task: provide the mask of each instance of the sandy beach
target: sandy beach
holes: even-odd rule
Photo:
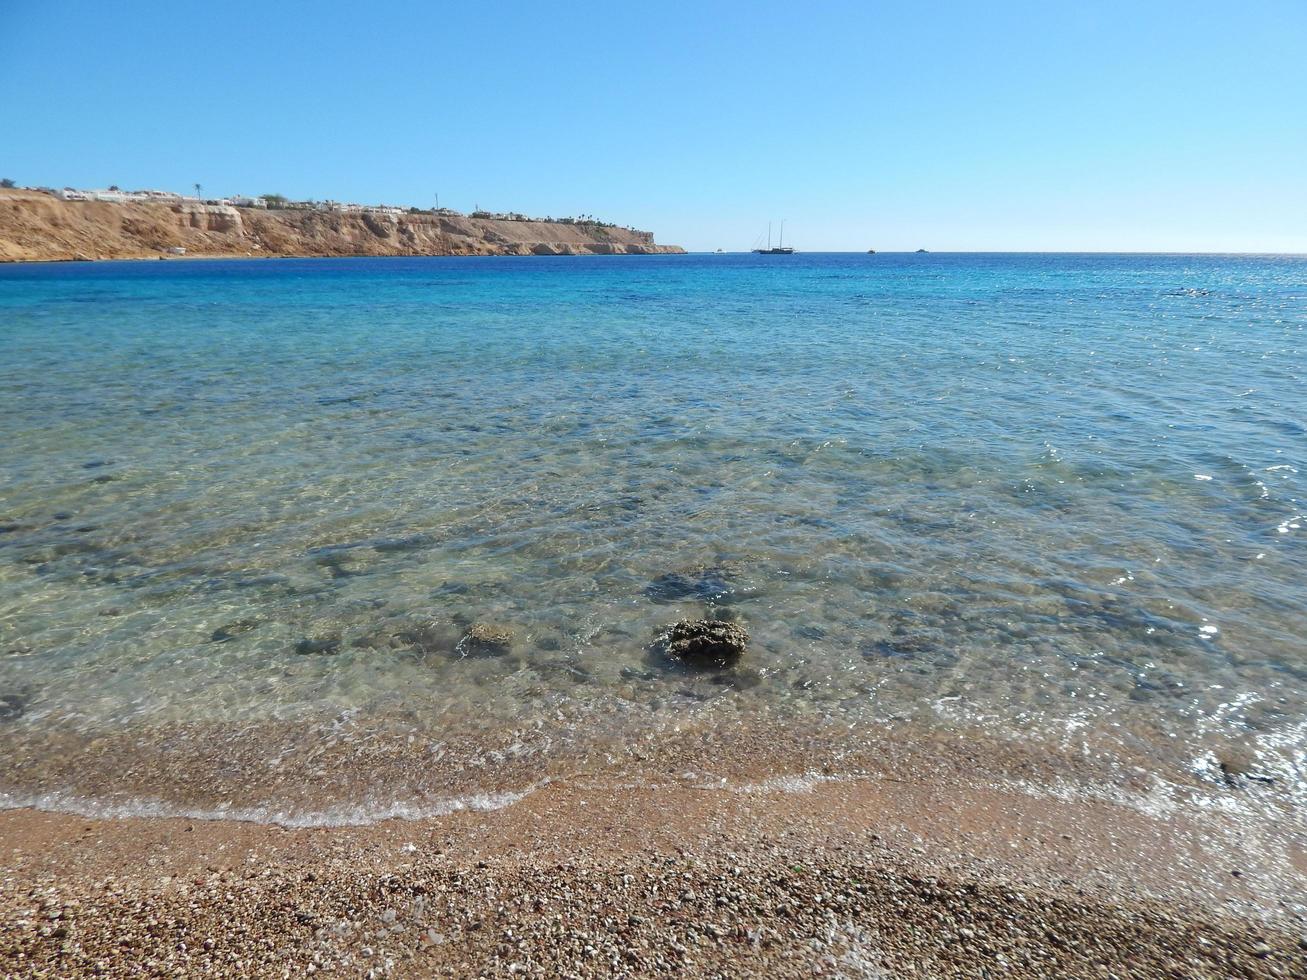
[[[1096,799],[1072,792],[1067,760],[1047,760],[941,743],[902,748],[872,743],[853,751],[831,738],[724,746],[717,735],[701,733],[669,742],[666,752],[556,778],[502,808],[355,827],[288,828],[230,820],[95,818],[22,809],[0,814],[4,874],[0,892],[0,970],[7,976],[151,975],[342,976],[645,976],[1131,976],[1292,977],[1307,970],[1301,901],[1307,865],[1298,828],[1174,799],[1126,782]]]

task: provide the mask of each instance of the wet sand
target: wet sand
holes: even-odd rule
[[[154,818],[98,819],[26,809],[0,813],[0,973],[7,976],[150,975],[424,975],[945,976],[1307,976],[1303,906],[1307,863],[1297,819],[1273,819],[1273,805],[1250,816],[1257,787],[1169,802],[1129,778],[1084,794],[1088,765],[984,752],[968,756],[966,745],[885,746],[809,739],[801,755],[786,737],[724,745],[722,733],[697,733],[670,740],[664,752],[561,774],[503,809],[349,827],[291,829],[260,823]]]

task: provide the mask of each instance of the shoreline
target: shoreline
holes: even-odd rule
[[[203,261],[292,260],[395,259],[442,258],[473,259],[597,258],[651,257],[669,255],[689,255],[695,253],[666,251],[662,252],[619,252],[607,253],[589,252],[559,253],[551,255],[531,253],[522,254],[510,253],[428,253],[406,254],[401,253],[340,255],[302,254],[211,254],[178,256],[150,255],[92,258],[12,259],[0,257],[0,265],[18,266],[84,264],[179,262]]]
[[[1051,731],[1017,734],[935,717],[875,721],[848,716],[811,717],[750,707],[749,701],[719,695],[719,700],[683,705],[677,710],[625,710],[617,725],[601,707],[574,705],[560,717],[419,720],[407,711],[377,712],[352,720],[333,713],[276,720],[166,722],[82,729],[54,718],[6,727],[9,768],[0,781],[0,808],[33,807],[92,816],[170,816],[276,823],[289,827],[373,824],[392,815],[438,815],[479,801],[518,797],[548,784],[578,780],[621,786],[709,787],[756,783],[803,772],[838,781],[869,780],[964,790],[1006,787],[1070,799],[1100,800],[1164,815],[1191,810],[1294,825],[1306,832],[1293,770],[1274,766],[1254,742],[1217,738],[1195,759],[1198,746],[1152,744],[1107,722],[1061,736]]]
[[[837,770],[838,740],[786,741],[783,749],[728,731],[671,737],[638,768],[592,760],[492,806],[360,825],[288,828],[274,823],[142,816],[91,817],[18,808],[0,812],[0,922],[5,922],[0,969],[32,975],[126,974],[146,962],[167,973],[218,969],[260,976],[322,969],[341,975],[506,975],[510,972],[639,975],[673,969],[688,976],[752,973],[763,975],[1089,975],[1128,963],[1132,975],[1289,976],[1303,972],[1307,856],[1296,820],[1257,819],[1217,805],[1159,805],[1138,787],[1092,795],[1083,770],[1052,779],[1065,766],[1014,750],[1008,759],[964,745],[847,744]]]
[[[460,252],[436,253],[290,254],[241,254],[219,253],[181,256],[156,254],[99,258],[73,258],[25,259],[0,257],[0,265],[24,266],[37,265],[92,264],[167,261],[259,260],[272,259],[305,260],[435,258],[605,258],[635,256],[647,257],[669,255],[692,256],[741,256],[749,254],[746,250],[720,253],[708,251],[699,252],[659,246],[660,251],[638,252],[581,252],[548,254],[526,253],[472,253]],[[931,255],[954,256],[1076,256],[1107,257],[1112,256],[1295,259],[1307,259],[1307,252],[1169,252],[1056,251],[1036,252],[1012,251],[933,251]],[[827,251],[811,250],[797,254],[846,256],[866,254],[858,251]],[[878,250],[877,255],[898,256],[914,255],[911,251]]]
[[[761,975],[982,975],[987,969],[1008,976],[1090,975],[1103,965],[1129,966],[1132,975],[1291,976],[1304,968],[1301,912],[1283,906],[1260,919],[1244,896],[1255,873],[1208,875],[1191,860],[1221,845],[1188,819],[1151,817],[1119,807],[903,781],[830,779],[814,774],[726,788],[609,786],[576,779],[554,782],[502,809],[347,828],[285,829],[275,825],[162,818],[94,819],[20,809],[0,813],[4,854],[0,918],[5,924],[0,969],[30,975],[124,975],[146,963],[161,971],[239,970],[257,976],[321,969],[340,975],[506,975],[510,972],[638,975],[672,969],[692,977],[749,971]]]

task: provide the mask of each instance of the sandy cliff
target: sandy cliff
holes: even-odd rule
[[[188,256],[250,256],[621,254],[679,253],[680,247],[654,244],[652,233],[594,225],[478,219],[422,213],[398,215],[259,209],[185,203],[131,204],[63,201],[42,193],[0,189],[0,261],[25,261],[156,257],[171,248],[184,248]]]

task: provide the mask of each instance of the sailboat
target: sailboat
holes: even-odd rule
[[[780,243],[774,248],[771,243],[771,235],[772,227],[770,221],[768,228],[768,243],[766,248],[757,248],[753,249],[754,254],[777,255],[786,255],[793,254],[795,250],[793,247],[787,247],[783,245],[783,236],[784,222],[782,219],[780,230]]]

